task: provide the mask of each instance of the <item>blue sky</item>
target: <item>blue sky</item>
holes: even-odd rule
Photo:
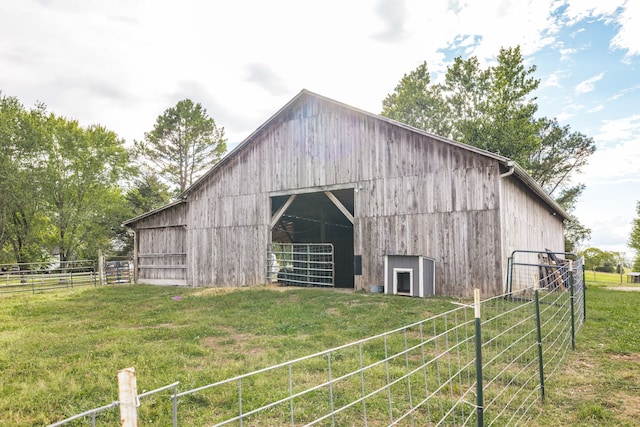
[[[394,88],[400,78],[426,60],[435,80],[439,79],[454,56],[477,56],[483,65],[492,64],[500,48],[520,45],[528,64],[537,66],[536,77],[542,80],[537,96],[540,116],[556,117],[560,123],[595,139],[598,150],[576,180],[588,186],[574,214],[594,232],[588,245],[632,255],[627,243],[640,194],[640,0],[479,0],[337,0],[307,1],[289,0],[183,1],[153,0],[3,0],[0,4],[0,92],[17,97],[28,107],[41,100],[56,114],[76,119],[83,125],[99,123],[111,129],[130,144],[152,128],[156,117],[185,96],[203,104],[218,125],[223,126],[231,144],[240,142],[303,88],[374,113],[380,113],[382,101]]]

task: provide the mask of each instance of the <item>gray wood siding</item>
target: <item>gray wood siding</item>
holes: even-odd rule
[[[138,283],[186,284],[186,204],[178,204],[139,221],[136,225],[136,275]]]
[[[552,210],[513,176],[509,176],[501,180],[502,206],[501,212],[503,235],[503,248],[502,257],[506,260],[514,250],[540,250],[547,249],[557,252],[564,252],[563,221],[561,217],[553,214]],[[536,254],[521,254],[518,261],[538,263]]]
[[[424,255],[436,260],[436,291],[440,294],[469,296],[476,285],[492,295],[501,285],[502,260],[495,255],[500,253],[499,168],[497,160],[430,137],[342,106],[311,97],[302,97],[300,101],[270,122],[245,145],[188,195],[187,232],[188,282],[195,285],[238,286],[263,283],[266,275],[266,246],[270,239],[270,193],[307,189],[310,193],[320,188],[343,185],[355,188],[354,252],[362,256],[363,272],[360,283],[362,287],[383,282],[383,255],[388,254]]]

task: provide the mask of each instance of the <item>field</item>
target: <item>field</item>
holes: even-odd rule
[[[0,295],[0,426],[43,425],[117,400],[116,372],[130,366],[136,367],[139,393],[179,381],[182,391],[373,335],[453,308],[455,301],[448,299],[411,299],[364,293],[338,292],[326,289],[268,288],[225,290],[138,286],[112,286],[58,291],[33,295]],[[541,407],[537,425],[636,425],[640,411],[640,292],[613,291],[606,288],[619,285],[619,276],[598,274],[595,283],[587,273],[587,321],[577,337],[577,350],[566,358],[567,368],[547,382],[547,400]],[[141,415],[143,424],[168,425],[167,415],[143,405]],[[199,425],[202,421],[196,413],[181,414],[181,425]]]
[[[548,383],[548,395],[536,424],[540,426],[637,426],[640,421],[640,291],[616,291],[609,288],[620,286],[620,275],[595,272],[588,271],[585,276],[588,285],[587,298],[587,319],[577,338],[576,351],[568,354],[566,361],[567,368]]]

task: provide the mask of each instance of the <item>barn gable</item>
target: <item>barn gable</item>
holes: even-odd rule
[[[271,243],[329,243],[335,248],[335,285],[361,289],[384,282],[386,256],[414,256],[432,260],[435,267],[435,290],[438,294],[469,295],[473,287],[481,287],[485,293],[494,294],[503,289],[505,253],[513,246],[527,243],[528,234],[540,235],[531,241],[553,249],[562,249],[562,220],[567,215],[519,167],[503,157],[421,131],[388,119],[365,112],[304,90],[181,195],[185,210],[186,283],[202,286],[245,286],[267,282],[267,246]],[[527,227],[509,222],[520,202],[528,202]]]

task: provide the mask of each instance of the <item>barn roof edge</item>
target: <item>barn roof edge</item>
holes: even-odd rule
[[[186,203],[186,199],[179,199],[175,201],[167,204],[160,207],[144,213],[133,218],[127,220],[122,223],[123,226],[131,227],[134,224],[141,220],[154,215],[160,212],[180,204]]]
[[[360,109],[324,96],[303,88],[302,90],[255,130],[217,163],[177,197],[180,199],[184,199],[212,175],[246,146],[250,144],[254,137],[267,127],[285,111],[305,96],[314,97],[333,104],[338,105],[344,108],[394,125],[432,138],[439,141],[497,160],[508,169],[515,164],[515,175],[552,209],[564,219],[571,220],[571,216],[520,166],[510,159],[501,155],[431,133],[392,119]]]

